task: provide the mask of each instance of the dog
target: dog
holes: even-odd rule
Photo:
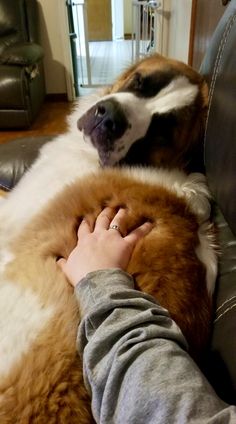
[[[204,176],[198,173],[187,174],[175,167],[185,168],[201,137],[207,104],[205,83],[197,73],[183,64],[155,55],[140,62],[122,75],[102,98],[95,97],[89,101],[82,112],[76,109],[70,119],[70,130],[42,148],[37,160],[2,204],[0,210],[0,238],[1,242],[0,271],[1,278],[0,291],[1,336],[0,385],[0,423],[93,423],[89,395],[84,387],[81,362],[75,351],[76,333],[79,321],[79,311],[72,290],[55,261],[60,256],[67,257],[76,242],[76,232],[80,221],[86,214],[93,223],[103,206],[125,207],[129,210],[127,226],[129,230],[149,218],[153,223],[153,230],[137,244],[127,270],[134,276],[137,288],[153,295],[166,308],[179,325],[188,341],[191,354],[197,359],[206,345],[210,329],[212,296],[216,274],[216,255],[213,235],[209,221],[210,210],[209,195]],[[142,95],[139,90],[140,86],[146,87]],[[143,162],[147,167],[140,166],[143,151]],[[170,127],[164,130],[164,120]]]

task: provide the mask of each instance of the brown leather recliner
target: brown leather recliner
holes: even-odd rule
[[[216,29],[200,70],[208,82],[210,89],[210,100],[204,144],[206,174],[215,204],[214,209],[214,218],[218,226],[220,246],[219,269],[215,294],[215,318],[213,324],[212,335],[204,370],[209,380],[221,398],[229,403],[236,404],[236,267],[236,106],[236,0],[231,0],[225,12]],[[48,142],[48,138],[39,138],[33,149],[34,143],[32,139],[19,140],[0,146],[0,188],[10,190],[17,182],[21,176],[26,164],[30,163],[37,155],[38,149],[43,143]]]
[[[36,0],[0,0],[0,128],[18,128],[29,127],[34,118],[37,114],[43,102],[45,95],[45,88],[43,66],[43,49],[38,43],[38,5]]]

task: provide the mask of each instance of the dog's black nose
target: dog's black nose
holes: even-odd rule
[[[115,139],[121,136],[127,127],[127,121],[125,117],[124,113],[119,103],[113,99],[108,99],[110,100],[105,100],[98,103],[95,107],[94,116],[99,126],[101,131],[107,136],[113,139]]]
[[[117,118],[117,114],[115,109],[116,109],[111,102],[103,102],[102,104],[98,104],[95,110],[94,114],[96,119],[101,119],[101,125],[106,129],[109,131],[114,131],[116,130],[117,122],[116,124]]]
[[[78,124],[79,129],[84,131],[85,135],[89,135],[92,141],[96,146],[98,145],[110,143],[122,136],[125,131],[128,127],[128,122],[122,107],[119,103],[115,98],[108,98],[110,99],[102,100],[95,105],[90,109],[79,119]]]

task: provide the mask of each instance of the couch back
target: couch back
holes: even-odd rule
[[[37,13],[37,0],[0,0],[0,53],[7,47],[15,43],[24,41],[27,42],[38,42]]]
[[[205,137],[205,162],[208,181],[216,200],[233,232],[236,236],[236,1],[232,0],[215,31],[201,68],[201,72],[205,77],[208,82],[210,89],[209,109]]]
[[[200,70],[208,82],[210,88],[209,107],[205,137],[205,162],[208,181],[216,203],[215,218],[218,227],[220,247],[219,270],[215,296],[216,308],[209,362],[207,367],[210,371],[212,383],[220,396],[229,403],[236,403],[236,267],[236,0],[231,0],[215,31]]]

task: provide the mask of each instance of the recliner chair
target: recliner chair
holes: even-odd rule
[[[45,87],[43,67],[43,49],[38,43],[38,7],[37,0],[0,0],[0,128],[24,128],[29,127],[39,110],[43,102],[45,95]]]

